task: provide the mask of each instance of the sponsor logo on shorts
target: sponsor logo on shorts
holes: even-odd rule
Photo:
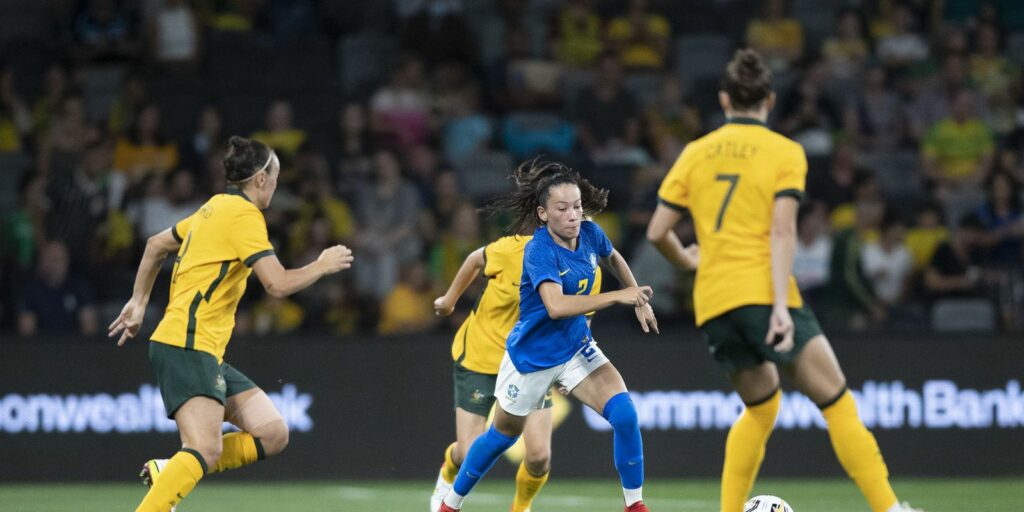
[[[478,389],[474,389],[470,395],[469,399],[471,403],[481,403],[485,400],[485,395]]]
[[[217,375],[214,385],[216,390],[221,391],[226,391],[226,382],[223,375]]]
[[[510,384],[507,389],[506,393],[507,399],[514,401],[517,397],[519,392],[519,388],[514,384]]]

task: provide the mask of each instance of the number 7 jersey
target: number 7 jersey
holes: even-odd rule
[[[769,129],[759,121],[736,117],[722,127],[688,144],[662,183],[657,196],[662,204],[677,210],[689,210],[693,218],[701,254],[694,290],[695,315],[697,325],[738,307],[749,305],[772,305],[770,232],[775,198],[785,196],[801,199],[804,193],[807,165],[805,153],[799,144]],[[793,276],[789,277],[788,306],[795,308],[803,305]]]

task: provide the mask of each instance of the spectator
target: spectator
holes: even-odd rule
[[[204,17],[211,28],[216,31],[231,32],[248,32],[253,30],[263,4],[263,0],[229,0],[213,2],[203,2],[198,5],[206,6]]]
[[[260,141],[271,147],[280,155],[290,160],[294,158],[307,139],[307,132],[293,125],[293,114],[291,104],[283,100],[275,100],[269,107],[266,114],[266,129],[252,134],[252,138]]]
[[[454,111],[452,117],[443,129],[443,145],[444,157],[449,163],[458,164],[467,158],[486,149],[493,139],[494,133],[494,128],[491,121],[480,109],[480,93],[476,91],[468,99],[468,101],[461,109]]]
[[[914,226],[908,230],[906,238],[906,245],[911,254],[915,272],[921,270],[927,266],[931,260],[937,247],[949,237],[949,231],[944,222],[941,204],[931,200],[916,209],[916,221]]]
[[[137,223],[140,235],[144,239],[157,234],[168,227],[193,214],[202,204],[197,200],[195,192],[195,182],[193,173],[185,168],[162,175],[151,175],[146,197],[138,206],[137,214]]]
[[[340,139],[336,146],[339,153],[337,157],[337,171],[336,182],[339,193],[346,198],[351,198],[354,190],[358,183],[370,180],[372,172],[373,135],[371,130],[366,107],[359,102],[349,102],[343,106],[339,116]]]
[[[156,104],[148,104],[142,108],[129,135],[120,137],[115,147],[114,166],[125,175],[129,183],[138,183],[151,174],[156,174],[162,176],[177,166],[179,162],[178,143],[165,139],[161,131],[161,112]]]
[[[850,209],[845,206],[853,202],[855,189],[858,177],[870,175],[870,171],[861,169],[856,166],[856,151],[848,141],[839,141],[836,145],[828,169],[824,172],[819,168],[809,170],[806,184],[808,199],[824,203],[827,211],[836,211],[835,219],[844,213],[839,209]],[[852,211],[846,213],[840,225],[847,227],[852,226],[853,220]]]
[[[837,234],[834,241],[829,274],[829,283],[826,291],[829,307],[824,315],[843,329],[860,330],[885,322],[886,317],[886,309],[873,290],[871,282],[865,274],[865,267],[862,260],[862,248],[877,230],[884,212],[884,205],[877,201],[863,201],[856,204],[856,225]]]
[[[96,142],[99,138],[99,132],[86,121],[84,104],[82,97],[73,95],[65,98],[52,122],[49,133],[40,143],[38,154],[39,158],[39,169],[45,174],[52,172],[69,171],[78,165],[81,153],[84,148]]]
[[[818,296],[822,290],[829,282],[829,274],[832,249],[832,240],[829,230],[827,211],[824,203],[816,202],[802,208],[799,213],[797,227],[797,244],[795,250],[792,272],[803,295],[809,298]]]
[[[376,178],[373,183],[365,184],[358,187],[355,201],[356,217],[360,227],[354,244],[360,256],[360,265],[354,268],[356,289],[362,295],[381,301],[396,283],[398,269],[401,265],[414,260],[420,256],[422,248],[421,240],[416,230],[421,208],[418,194],[414,186],[402,176],[397,157],[391,151],[379,150],[375,155]]]
[[[866,72],[862,89],[846,107],[845,118],[846,130],[856,143],[858,147],[867,151],[889,151],[901,148],[907,141],[907,122],[903,103],[899,96],[888,87],[887,71],[882,66],[872,66]]]
[[[827,95],[825,90],[826,68],[822,62],[816,62],[805,71],[798,87],[793,89],[781,99],[779,116],[781,120],[779,124],[779,131],[792,138],[803,146],[808,156],[823,156],[829,154],[833,149],[832,133],[840,128],[842,121],[840,110]]]
[[[987,202],[978,209],[977,214],[984,230],[979,237],[979,245],[988,250],[987,261],[997,267],[1008,268],[1020,264],[1022,260],[1022,238],[1024,238],[1024,213],[1021,202],[1021,186],[1010,174],[1003,172],[995,172],[986,180]]]
[[[964,185],[979,184],[988,173],[992,163],[994,148],[994,139],[988,128],[975,114],[973,94],[966,90],[961,90],[955,94],[952,115],[932,127],[929,131],[922,145],[923,166],[925,174],[931,181],[939,198],[944,197]]]
[[[631,70],[660,70],[665,68],[671,37],[671,28],[667,19],[659,14],[649,12],[647,0],[629,0],[626,15],[612,19],[608,27],[608,38],[612,47],[619,55],[624,66]]]
[[[86,281],[75,275],[69,273],[70,265],[67,247],[60,241],[49,241],[41,245],[36,265],[36,274],[26,285],[22,293],[17,323],[18,332],[22,337],[35,336],[40,333],[67,334],[75,333],[85,336],[98,335],[99,329],[97,313],[94,303],[94,292]]]
[[[0,265],[18,275],[31,270],[40,241],[44,239],[46,214],[49,204],[45,194],[46,181],[36,173],[24,172],[19,181],[17,210],[5,215],[1,232],[3,236],[0,254]]]
[[[431,252],[430,266],[432,275],[435,281],[446,282],[451,282],[467,257],[475,250],[484,245],[481,238],[479,218],[476,208],[470,203],[463,202],[456,208],[450,228],[445,230]]]
[[[138,54],[139,46],[130,14],[124,9],[117,7],[115,0],[88,0],[84,9],[75,17],[73,32],[78,44],[73,47],[74,53],[79,60],[91,62],[106,61],[123,61],[135,58]]]
[[[594,64],[603,48],[601,19],[592,9],[591,0],[569,0],[559,14],[557,24],[557,36],[554,43],[555,47],[554,55],[562,63],[571,67],[588,68]]]
[[[890,19],[891,33],[879,37],[876,48],[876,56],[889,70],[902,71],[914,64],[924,61],[929,55],[929,47],[926,39],[915,31],[913,14],[908,6],[902,3],[897,3],[890,9]]]
[[[23,145],[23,139],[32,131],[32,116],[26,104],[15,90],[13,73],[8,69],[0,69],[0,154],[21,152]]]
[[[438,319],[433,310],[433,290],[424,264],[418,261],[414,261],[402,266],[400,281],[390,292],[383,302],[381,318],[377,328],[377,332],[384,335],[413,333],[425,331],[432,328],[438,323]]]
[[[978,27],[976,35],[976,50],[969,58],[970,79],[978,88],[979,92],[987,104],[987,109],[990,113],[990,126],[999,134],[1005,135],[1011,131],[1015,124],[1016,107],[1013,96],[1021,88],[1020,67],[999,51],[999,29],[993,24],[983,24]]]
[[[76,270],[91,256],[91,251],[96,249],[93,239],[97,227],[106,216],[110,195],[107,189],[109,178],[112,173],[110,144],[105,141],[99,141],[89,146],[72,166],[57,166],[49,176],[47,190],[50,205],[47,221],[47,236],[51,239],[59,240],[66,244]]]
[[[879,300],[887,307],[897,305],[905,296],[909,277],[913,269],[912,256],[905,243],[907,227],[902,218],[888,212],[882,224],[879,240],[864,245],[862,249],[862,261],[864,274],[871,281],[872,289]]]
[[[437,242],[441,234],[452,230],[458,208],[466,201],[460,193],[457,176],[453,171],[447,170],[438,174],[433,184],[432,201],[424,204],[429,206],[421,224],[421,233],[425,242],[430,243]]]
[[[197,120],[196,129],[191,138],[186,149],[185,165],[193,169],[201,169],[209,155],[226,142],[226,138],[223,129],[223,123],[221,114],[217,107],[208,104],[201,111]]]
[[[305,318],[305,313],[301,306],[288,297],[276,297],[265,293],[261,300],[253,306],[251,312],[252,332],[259,336],[288,334],[297,331],[302,325]]]
[[[959,92],[967,90],[974,100],[974,104],[978,112],[983,114],[978,116],[984,119],[984,100],[970,88],[965,58],[957,53],[944,58],[940,72],[938,76],[916,89],[912,94],[913,99],[908,108],[908,115],[910,134],[914,141],[920,141],[925,138],[929,129],[936,124],[951,115],[956,96]]]
[[[107,130],[114,135],[121,136],[137,123],[137,116],[147,103],[148,94],[145,83],[140,75],[136,73],[130,73],[122,81],[119,92],[110,109],[107,122]]]
[[[67,70],[62,64],[54,63],[47,68],[43,89],[43,93],[36,101],[32,110],[32,118],[33,128],[37,139],[42,139],[49,131],[53,119],[56,115],[64,98],[70,94],[68,81]]]
[[[192,8],[186,0],[159,0],[159,4],[149,14],[147,31],[149,58],[166,70],[178,72],[191,71],[196,68],[201,52],[201,32],[198,19]]]
[[[298,195],[300,200],[296,217],[289,225],[290,234],[288,247],[293,261],[314,261],[321,251],[333,243],[351,244],[356,236],[356,225],[355,218],[347,202],[335,196],[330,185],[328,171],[325,169],[318,172],[303,172],[299,182]],[[323,223],[322,229],[326,230],[326,242],[322,248],[311,242],[310,233],[315,222]],[[313,249],[318,251],[314,254],[309,254]]]
[[[595,160],[613,158],[636,148],[640,138],[640,111],[632,94],[623,87],[621,66],[615,54],[607,51],[599,58],[597,80],[593,87],[582,92],[577,100],[576,113],[577,129],[580,141],[585,151]]]
[[[985,293],[982,280],[983,274],[979,265],[978,250],[979,239],[982,235],[984,227],[977,215],[969,214],[961,220],[949,239],[938,246],[932,259],[925,271],[924,278],[924,287],[929,299],[934,300],[949,297],[981,296]]]
[[[372,127],[380,136],[401,146],[409,146],[426,140],[432,125],[430,99],[424,85],[423,70],[423,63],[414,57],[404,56],[394,72],[389,83],[374,94],[369,104],[372,114]]]
[[[787,16],[785,0],[764,0],[762,16],[751,21],[748,25],[746,33],[746,39],[747,45],[758,51],[765,59],[771,69],[776,73],[790,69],[803,55],[804,36],[802,27],[798,21]]]
[[[821,50],[822,56],[827,64],[831,77],[842,80],[849,80],[859,75],[864,68],[870,55],[870,49],[866,37],[864,20],[855,9],[846,9],[839,15],[838,32],[835,36],[827,38],[824,42]]]
[[[563,77],[563,63],[543,56],[535,56],[530,49],[530,36],[524,28],[512,28],[505,31],[505,57],[494,64],[490,86],[494,89],[491,93],[494,97],[494,102],[500,109],[538,109],[557,110],[562,100],[561,82]]]
[[[684,85],[676,76],[667,75],[663,78],[660,94],[646,110],[645,115],[648,141],[656,147],[663,137],[671,137],[684,144],[696,139],[702,132],[703,128],[699,110],[690,103],[684,96]]]
[[[421,204],[428,205],[434,203],[435,186],[440,164],[438,155],[430,145],[424,144],[417,144],[409,149],[406,154],[406,165],[409,179],[417,189],[421,199]]]
[[[464,5],[462,0],[434,0],[429,2],[416,1],[403,3],[409,4],[399,30],[403,50],[420,53],[428,63],[435,64],[450,60],[454,60],[468,64],[474,62],[477,45],[464,15]]]

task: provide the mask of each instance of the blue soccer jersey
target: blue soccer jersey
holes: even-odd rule
[[[553,367],[567,362],[591,337],[591,332],[584,315],[557,320],[550,318],[538,290],[540,283],[551,281],[561,286],[565,295],[582,295],[591,293],[599,258],[609,257],[613,249],[611,243],[601,228],[595,222],[585,221],[581,224],[576,250],[572,251],[557,244],[544,226],[536,230],[533,238],[525,247],[520,293],[520,317],[507,339],[507,351],[512,362],[519,372],[528,373]]]

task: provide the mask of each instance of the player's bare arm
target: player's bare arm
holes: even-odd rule
[[[454,310],[455,304],[477,276],[483,271],[486,263],[484,255],[485,247],[481,247],[471,253],[466,259],[453,280],[444,296],[438,297],[434,302],[435,313],[439,316],[449,316]]]
[[[649,223],[646,236],[659,252],[678,268],[689,270],[695,270],[699,263],[699,247],[695,244],[684,246],[674,231],[674,228],[682,218],[682,214],[678,211],[659,203]]]
[[[594,311],[601,310],[616,304],[638,307],[645,305],[653,295],[653,291],[650,286],[635,286],[595,295],[565,295],[560,284],[550,281],[546,281],[539,286],[538,290],[550,318],[559,319],[582,315]]]
[[[624,257],[614,248],[611,253],[606,257],[600,260],[602,266],[618,280],[623,285],[629,287],[637,287],[638,284]],[[635,307],[635,313],[643,331],[647,334],[652,328],[655,333],[660,333],[657,324],[657,320],[649,303],[649,302]]]
[[[774,345],[775,351],[784,352],[791,350],[794,344],[794,325],[787,306],[789,276],[791,276],[796,244],[796,221],[799,204],[797,199],[790,197],[779,197],[774,202],[772,226],[770,233],[771,247],[773,299],[773,306],[768,333],[765,342]]]
[[[140,329],[153,286],[166,257],[179,249],[180,243],[172,233],[173,229],[169,228],[147,239],[145,250],[136,277],[132,296],[126,304],[119,315],[108,328],[108,336],[112,338],[120,334],[118,341],[118,346],[122,346],[129,339],[134,337]]]
[[[285,269],[276,256],[272,255],[257,260],[253,265],[253,269],[267,293],[274,297],[285,297],[307,288],[323,276],[335,273],[350,268],[354,259],[350,249],[342,245],[337,245],[323,250],[317,260],[297,269]]]

